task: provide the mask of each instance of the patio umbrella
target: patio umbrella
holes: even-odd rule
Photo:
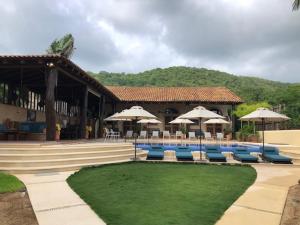
[[[200,154],[200,160],[202,160],[202,141],[201,128],[201,124],[203,119],[204,119],[223,118],[225,118],[224,117],[218,114],[208,110],[200,105],[192,110],[178,117],[178,118],[183,119],[198,119],[199,121],[199,127],[200,139],[199,137],[200,143],[200,150],[199,148]]]
[[[122,112],[115,116],[113,116],[113,118],[126,119],[131,119],[135,124],[135,132],[137,129],[137,121],[143,119],[154,119],[157,117],[145,110],[140,106],[134,106],[129,109],[125,110],[122,111]],[[136,160],[136,148],[137,136],[136,134],[134,135],[135,139],[135,155],[134,160]]]
[[[149,143],[149,124],[158,124],[162,122],[156,119],[143,119],[141,120],[140,120],[136,123],[147,124],[147,132],[148,134],[147,133],[148,145]]]
[[[104,119],[104,121],[131,121],[131,119],[127,119],[115,118],[121,113],[116,113]]]
[[[218,118],[220,119],[210,119],[204,122],[204,124],[229,124],[231,123],[223,119]],[[214,127],[214,133],[215,131],[215,125]]]
[[[245,121],[262,122],[262,131],[263,143],[263,147],[262,154],[264,154],[264,137],[265,123],[268,122],[279,122],[289,120],[290,118],[285,115],[277,113],[266,108],[258,108],[258,109],[251,113],[240,118],[241,121]]]

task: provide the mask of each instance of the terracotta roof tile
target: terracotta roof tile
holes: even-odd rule
[[[142,101],[145,102],[209,102],[232,103],[240,103],[242,102],[241,98],[225,87],[136,87],[114,86],[107,86],[108,89],[118,97],[121,101],[136,102]]]

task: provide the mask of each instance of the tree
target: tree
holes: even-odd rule
[[[300,0],[294,0],[293,5],[293,9],[294,11],[299,9],[300,5]]]
[[[48,55],[49,54],[58,54],[65,57],[69,59],[72,55],[75,49],[74,46],[74,39],[72,35],[73,34],[66,34],[63,38],[59,39],[55,39],[47,50]]]
[[[244,103],[240,105],[238,105],[236,109],[233,113],[235,115],[240,118],[254,111],[259,108],[269,108],[272,106],[269,103],[265,102],[258,102],[254,103]]]

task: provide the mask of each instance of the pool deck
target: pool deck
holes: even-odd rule
[[[292,166],[268,165],[261,165],[253,165],[257,172],[257,178],[254,184],[248,188],[248,190],[241,196],[234,203],[224,214],[216,224],[217,225],[263,225],[279,225],[285,204],[289,187],[295,185],[300,178],[300,168]]]

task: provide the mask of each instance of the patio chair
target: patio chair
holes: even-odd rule
[[[164,157],[164,148],[161,146],[151,146],[148,152],[147,156],[147,160],[162,160]]]
[[[137,138],[141,138],[146,139],[147,137],[147,131],[140,131],[140,136]]]
[[[219,148],[220,147],[211,145],[209,146],[204,147],[206,148],[206,157],[209,161],[220,162],[226,162],[226,158],[221,152],[219,149]]]
[[[183,134],[182,131],[176,131],[175,136],[176,140],[178,137],[182,139],[183,138]]]
[[[265,146],[264,149],[264,151],[262,155],[262,159],[273,163],[279,163],[290,164],[292,163],[292,159],[288,157],[280,155],[279,152],[279,150],[275,147],[269,146]]]
[[[132,138],[133,138],[133,131],[131,130],[127,130],[125,138],[126,136],[127,139]]]
[[[234,159],[239,161],[242,162],[258,162],[258,157],[251,155],[249,151],[245,148],[236,148],[233,153],[233,157]]]
[[[159,138],[159,131],[153,131],[152,134],[151,139],[155,138]]]
[[[191,161],[195,160],[193,158],[192,152],[191,154],[191,149],[189,147],[185,146],[179,146],[176,148],[176,152],[175,152],[177,160],[179,161],[179,160],[183,161],[187,160],[190,161],[191,159]]]
[[[168,130],[164,130],[166,131],[163,131],[163,139],[168,138],[170,139],[171,137],[170,132]]]
[[[224,141],[225,139],[224,138],[224,134],[222,133],[216,133],[216,137],[217,141]]]
[[[192,139],[196,139],[196,135],[195,132],[188,132],[188,136],[190,140]]]
[[[109,134],[110,138],[112,139],[116,139],[116,141],[119,137],[120,139],[120,132],[115,131],[112,129],[110,129]]]
[[[208,141],[213,140],[213,139],[210,132],[204,132],[204,139]]]

